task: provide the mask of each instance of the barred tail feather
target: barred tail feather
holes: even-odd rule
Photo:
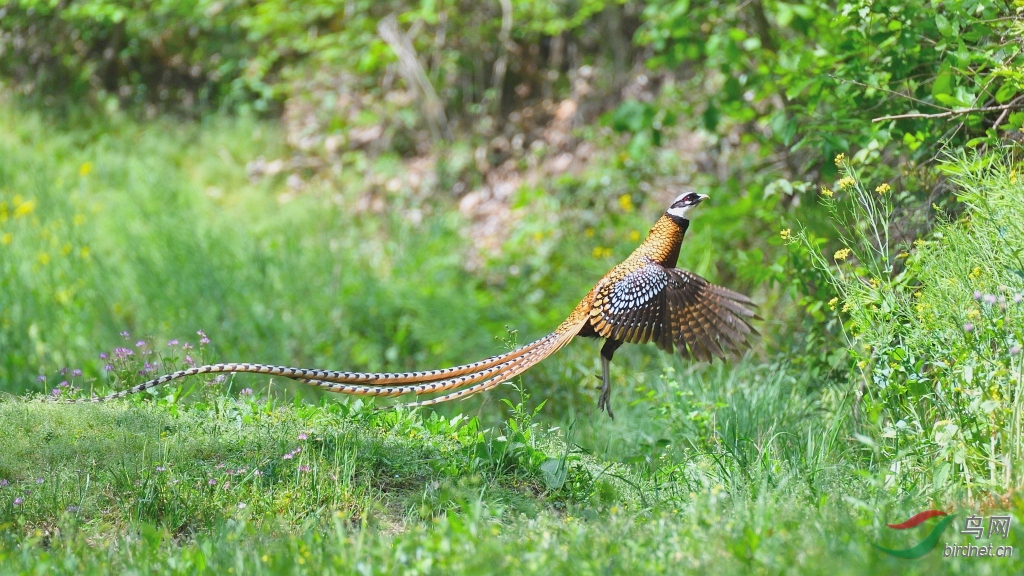
[[[539,362],[544,356],[534,359],[539,350],[534,350],[526,354],[478,372],[459,376],[447,380],[404,386],[372,386],[334,383],[327,381],[299,378],[295,380],[332,392],[349,395],[384,397],[399,396],[407,394],[423,395],[442,392],[453,389],[460,388],[473,383],[500,377],[505,372],[518,366],[524,366],[523,370]]]
[[[483,382],[437,397],[426,400],[396,405],[392,408],[411,408],[436,404],[458,399],[466,398],[492,389],[501,384],[517,376],[556,352],[568,343],[578,332],[588,318],[584,318],[580,321],[572,324],[568,321],[553,334],[553,338],[546,345],[515,361],[507,368]]]
[[[483,372],[491,373],[494,369],[505,366],[548,342],[553,335],[549,335],[513,351],[473,363],[455,367],[428,371],[399,373],[367,373],[332,371],[246,363],[226,363],[194,367],[170,373],[137,385],[126,390],[105,396],[74,401],[91,403],[108,401],[132,395],[177,379],[200,374],[229,373],[253,373],[284,377],[308,383],[361,384],[365,386],[350,386],[348,390],[339,389],[334,391],[351,394],[391,396],[414,392],[419,394],[449,389],[456,386],[477,381],[464,379]],[[394,384],[419,384],[440,381],[447,387],[423,392],[415,392],[416,386],[395,387]],[[409,389],[403,392],[381,393],[368,391],[387,386],[386,390]]]

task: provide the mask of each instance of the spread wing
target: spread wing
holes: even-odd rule
[[[591,311],[591,324],[600,336],[629,343],[644,343],[653,341],[662,349],[669,352],[677,350],[681,355],[707,361],[741,350],[747,343],[747,336],[757,333],[747,322],[754,317],[754,303],[744,295],[710,283],[701,277],[688,271],[673,268],[667,269],[652,261],[629,272],[616,282],[611,279],[597,287]]]

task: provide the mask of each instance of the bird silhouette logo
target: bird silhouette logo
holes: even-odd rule
[[[872,543],[875,548],[889,555],[903,559],[914,559],[922,557],[935,547],[942,533],[955,518],[955,514],[951,515],[939,510],[926,510],[915,515],[903,522],[896,524],[886,524],[887,527],[896,530],[905,530],[914,528],[935,517],[944,517],[934,525],[926,537],[917,544],[905,549],[891,549]]]

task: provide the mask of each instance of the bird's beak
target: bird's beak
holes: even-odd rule
[[[704,201],[710,198],[709,197],[709,196],[705,194],[699,194],[699,201],[703,202]]]

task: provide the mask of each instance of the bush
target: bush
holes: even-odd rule
[[[942,224],[928,237],[903,248],[889,237],[893,202],[888,185],[867,186],[847,161],[838,161],[843,175],[838,188],[821,195],[836,224],[835,232],[842,246],[831,259],[821,256],[816,238],[804,230],[795,234],[792,241],[828,279],[836,294],[826,305],[842,320],[852,363],[851,385],[859,385],[858,400],[863,402],[862,441],[880,456],[890,471],[889,482],[944,489],[957,484],[971,489],[1006,490],[1020,483],[1022,429],[1021,347],[1024,342],[1024,269],[1020,258],[1024,232],[1017,180],[1020,168],[1007,150],[984,156],[962,156],[943,165],[967,210],[961,219]]]

